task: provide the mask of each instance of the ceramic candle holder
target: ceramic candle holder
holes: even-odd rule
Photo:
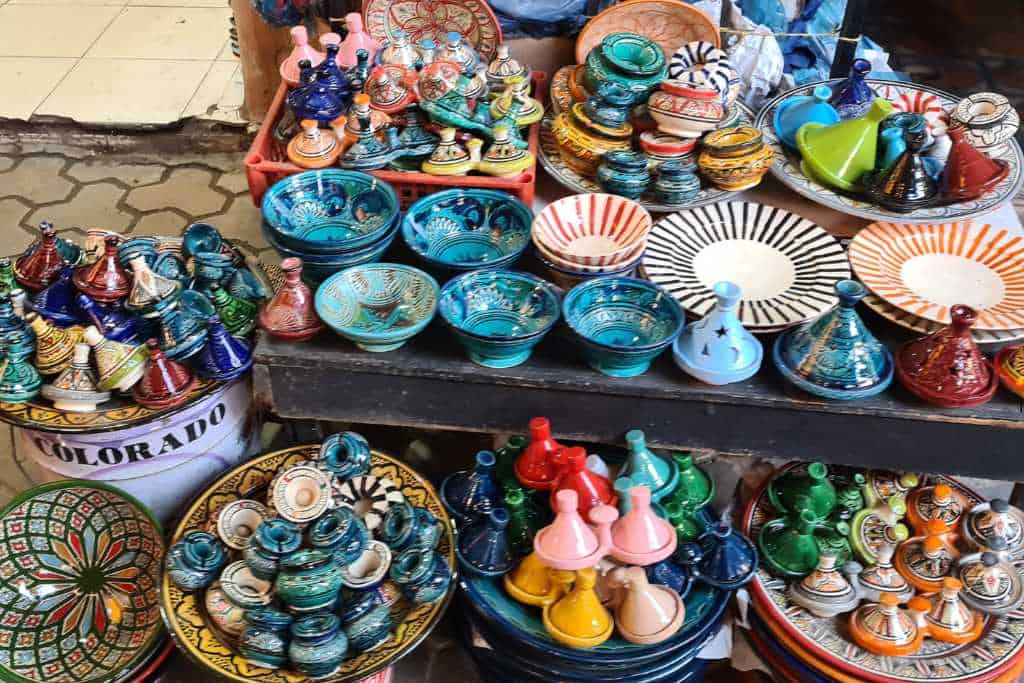
[[[352,649],[361,652],[368,652],[385,643],[389,638],[392,621],[388,607],[381,603],[379,597],[371,592],[362,592],[349,596],[341,610],[341,618],[345,634]]]
[[[223,546],[215,536],[206,532],[195,531],[186,535],[169,549],[165,562],[165,566],[169,579],[177,586],[185,591],[193,591],[206,588],[216,580],[227,562],[227,554]]]
[[[399,587],[404,597],[412,603],[420,604],[433,602],[445,595],[451,582],[451,571],[442,556],[434,551],[426,552],[420,548],[411,548],[404,551],[393,560],[390,570],[390,577]]]
[[[291,626],[291,641],[288,647],[288,657],[297,671],[312,679],[326,678],[333,674],[340,666],[348,650],[348,639],[341,631],[338,617],[332,614],[322,613],[306,616],[297,620]]]
[[[272,670],[284,667],[288,664],[288,646],[290,639],[290,627],[294,619],[290,614],[269,608],[246,611],[245,615],[246,627],[240,635],[238,647],[242,657],[253,666]]]
[[[366,438],[355,432],[346,431],[329,435],[321,444],[317,459],[318,466],[342,480],[364,475],[368,473],[371,456],[371,450]]]
[[[333,490],[334,505],[351,509],[360,517],[370,531],[376,531],[382,523],[391,505],[404,501],[404,496],[389,478],[365,475],[340,482],[335,480]]]
[[[216,523],[217,535],[226,546],[234,550],[243,550],[248,547],[250,540],[261,522],[267,517],[267,508],[261,503],[254,500],[241,499],[227,504],[217,514]]]
[[[318,518],[329,506],[331,502],[330,490],[331,482],[324,472],[311,465],[302,464],[294,466],[284,471],[275,479],[269,495],[270,501],[279,515],[285,519],[297,524],[306,524]]]
[[[429,510],[419,507],[414,507],[405,501],[391,504],[379,530],[379,536],[395,554],[407,549],[415,549],[421,551],[433,550],[439,542],[443,532],[440,522]]]
[[[371,539],[367,545],[366,550],[354,561],[347,565],[341,567],[341,579],[344,586],[350,589],[358,591],[368,591],[376,587],[386,576],[391,563],[392,557],[391,551],[385,544]]]
[[[251,573],[258,578],[269,581],[274,578],[278,570],[278,564],[282,558],[298,550],[301,544],[302,538],[300,527],[285,519],[276,517],[264,518],[258,525],[250,541],[243,551],[243,557]]]
[[[326,512],[311,524],[307,532],[307,538],[311,547],[331,554],[337,564],[346,565],[356,561],[366,550],[370,540],[370,534],[364,523],[348,508],[339,507]]]

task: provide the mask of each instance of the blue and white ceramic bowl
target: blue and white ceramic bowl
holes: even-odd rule
[[[448,282],[441,291],[439,303],[440,315],[451,328],[473,362],[489,367],[504,368],[518,365],[527,360],[534,348],[559,319],[560,299],[554,287],[538,277],[522,272],[486,270],[466,273]]]
[[[681,307],[667,291],[647,281],[629,277],[603,277],[590,280],[572,289],[563,300],[563,317],[580,345],[586,360],[594,369],[612,377],[632,377],[646,372],[652,360],[674,341],[682,330],[685,320]]]
[[[402,221],[402,235],[409,248],[429,265],[450,274],[486,268],[507,268],[519,258],[529,242],[533,213],[524,203],[504,192],[478,189],[453,189],[426,196],[410,206]]]
[[[390,185],[368,174],[338,169],[322,169],[308,171],[287,177],[271,187],[264,196],[261,206],[265,228],[281,245],[304,254],[337,254],[359,249],[380,240],[398,220],[399,202],[397,195]]]
[[[269,231],[264,223],[263,233],[268,242],[283,258],[297,257],[303,260],[303,278],[316,285],[331,275],[352,266],[375,262],[380,259],[394,241],[398,231],[398,223],[394,223],[381,239],[361,248],[339,254],[315,254],[294,250],[284,245]]]
[[[331,276],[320,285],[315,296],[315,308],[320,318],[337,333],[366,351],[381,352],[397,349],[427,326],[436,313],[439,290],[437,282],[427,273],[409,266],[387,263],[377,263],[352,267]]]

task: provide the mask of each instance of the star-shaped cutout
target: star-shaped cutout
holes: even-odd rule
[[[727,334],[727,330],[722,326],[716,330],[715,331],[716,335],[720,338],[723,337]]]

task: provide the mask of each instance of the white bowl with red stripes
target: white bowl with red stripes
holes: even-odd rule
[[[652,225],[650,214],[638,203],[623,197],[609,194],[592,193],[568,196],[551,203],[536,216],[532,225],[532,238],[536,246],[544,253],[555,256],[559,260],[583,266],[613,266],[626,263],[638,257],[646,247],[646,240]]]

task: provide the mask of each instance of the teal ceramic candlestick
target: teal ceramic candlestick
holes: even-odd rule
[[[346,636],[341,631],[338,617],[328,613],[318,613],[300,619],[291,625],[292,640],[288,648],[288,656],[296,670],[312,679],[325,678],[334,673],[340,666],[348,650],[348,642]]]
[[[650,489],[652,502],[657,502],[669,495],[677,485],[679,473],[676,464],[656,455],[647,448],[644,433],[640,430],[631,430],[626,435],[626,441],[630,452],[626,463],[619,475],[632,479],[634,486],[646,486]]]
[[[278,669],[287,665],[288,659],[288,647],[290,639],[290,627],[293,621],[292,615],[270,608],[246,611],[244,619],[248,625],[239,637],[239,654],[253,666],[269,669]]]
[[[735,311],[741,296],[741,289],[733,283],[723,281],[715,284],[712,289],[717,299],[716,307],[702,319],[688,325],[674,343],[673,353],[676,363],[683,371],[708,384],[719,385],[742,381],[749,378],[759,370],[763,356],[762,344],[740,323]]]
[[[279,570],[275,583],[276,596],[283,601],[289,610],[298,613],[312,612],[333,608],[337,602],[342,585],[341,574],[330,553],[318,550],[301,550],[280,561]]]

